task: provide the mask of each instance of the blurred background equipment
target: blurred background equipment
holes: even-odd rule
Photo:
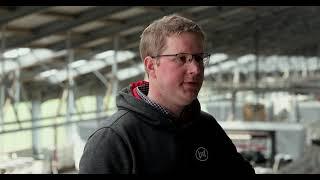
[[[243,108],[243,112],[244,120],[247,121],[266,121],[266,112],[265,108],[263,104],[245,104]]]

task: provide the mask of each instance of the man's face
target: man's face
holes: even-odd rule
[[[204,74],[204,67],[200,65],[193,59],[191,63],[186,63],[182,65],[176,62],[176,57],[172,56],[163,56],[158,59],[160,61],[158,66],[155,67],[155,77],[154,82],[160,94],[162,99],[168,103],[172,103],[175,105],[184,106],[190,104],[197,96],[200,89],[202,85]],[[179,35],[174,35],[167,38],[166,46],[167,48],[160,55],[183,53],[195,54],[204,52],[202,40],[197,35],[193,33],[188,33],[186,32]]]

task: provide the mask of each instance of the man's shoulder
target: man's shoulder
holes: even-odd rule
[[[128,124],[131,124],[137,121],[134,121],[134,117],[130,111],[126,110],[119,110],[113,114],[109,117],[102,121],[100,123],[98,126],[91,135],[90,137],[98,132],[103,134],[104,133],[111,132],[109,131],[114,132],[119,135],[123,133],[120,132],[123,132],[123,128],[128,126]]]
[[[111,115],[111,116],[104,120],[99,124],[99,128],[105,128],[113,126],[116,123],[120,123],[118,122],[122,120],[120,119],[124,119],[122,118],[129,112],[125,110],[118,110],[118,111]]]
[[[200,113],[200,118],[205,120],[214,121],[216,122],[216,119],[212,116],[214,115],[212,115],[207,112],[201,110]]]
[[[218,126],[220,126],[218,122],[214,117],[214,116],[207,112],[201,111],[200,114],[200,119],[203,125],[207,127],[208,128],[212,128],[216,129],[220,127]]]
[[[116,130],[120,128],[131,126],[136,126],[139,121],[134,112],[122,109],[120,109],[108,118],[101,122],[99,126],[98,125],[98,129],[106,128],[110,128],[114,130]]]

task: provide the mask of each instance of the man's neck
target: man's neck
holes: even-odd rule
[[[151,100],[157,103],[166,108],[177,117],[179,117],[184,107],[185,106],[180,106],[169,103],[160,93],[155,92],[151,86],[149,86],[149,91],[147,97]]]

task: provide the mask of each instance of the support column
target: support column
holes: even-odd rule
[[[5,82],[4,84],[5,75],[4,77],[5,71],[5,60],[4,56],[5,48],[5,26],[2,26],[1,33],[1,43],[0,54],[1,72],[1,76],[0,93],[0,124],[3,123],[4,123],[4,115],[3,111],[5,99]],[[1,124],[0,126],[0,131],[4,130],[3,129],[3,127]]]
[[[274,119],[274,103],[272,100],[271,102],[268,113],[267,116],[268,114],[267,118],[269,118],[266,120],[272,122]]]
[[[66,120],[67,122],[71,122],[72,120],[72,114],[76,113],[75,106],[74,87],[74,80],[72,74],[72,70],[71,63],[73,62],[74,56],[74,52],[72,48],[71,47],[71,34],[72,33],[68,32],[67,45],[68,54],[67,69],[68,82],[67,97],[67,109]],[[76,134],[76,127],[74,123],[70,123],[72,124],[68,124],[66,129],[67,131],[67,136],[69,139],[69,141],[72,145],[74,138],[73,138]]]
[[[0,69],[1,73],[0,78],[1,82],[0,83],[0,133],[4,129],[2,124],[4,123],[4,113],[3,111],[5,99],[5,83],[4,85],[5,63],[4,55],[5,49],[5,26],[2,26],[1,31],[1,39],[0,56],[0,61],[1,65]],[[0,143],[0,159],[2,159],[4,150],[4,146],[5,147],[3,143]],[[1,142],[3,137],[1,134],[0,136],[0,140]]]
[[[301,73],[302,78],[307,78],[309,73],[308,70],[308,61],[306,59],[300,58],[302,63],[303,63],[302,70],[302,75]]]
[[[256,102],[254,103],[258,104],[259,102],[259,94],[258,90],[259,78],[259,63],[260,59],[259,58],[260,54],[259,52],[260,46],[259,48],[260,33],[258,29],[257,28],[254,34],[254,40],[255,62],[254,81],[255,79],[254,84],[255,90]]]
[[[75,107],[75,101],[73,89],[74,88],[70,87],[68,88],[67,101],[67,116],[66,118],[67,122],[70,122],[67,126],[67,135],[71,143],[72,141],[73,143],[73,138],[75,130],[75,124],[73,123],[71,123],[72,121],[72,114],[74,114],[76,112]]]
[[[234,68],[233,75],[233,87],[235,88],[239,87],[240,83],[240,69],[238,68],[240,66],[237,60],[236,62],[238,67],[236,67]]]
[[[20,102],[20,98],[21,86],[21,66],[19,61],[17,61],[18,65],[18,67],[15,71],[14,90],[15,88],[14,99],[15,103],[16,103]]]
[[[234,68],[233,77],[233,88],[236,89],[239,87],[240,83],[240,73],[239,64],[237,60],[236,62],[238,65]],[[231,120],[233,121],[235,120],[236,112],[236,95],[237,91],[235,90],[232,91],[231,108]]]
[[[316,51],[317,57],[317,66],[316,64],[317,69],[316,67],[317,70],[320,69],[320,42],[317,46],[317,53]]]
[[[232,95],[231,110],[232,110],[231,113],[231,120],[234,121],[235,120],[236,112],[236,92],[237,94],[236,90],[234,90],[232,91]]]
[[[39,118],[41,117],[41,95],[40,91],[35,91],[37,92],[34,92],[32,100],[32,107],[31,111],[32,115],[32,128],[38,127],[41,125],[40,122]],[[39,158],[40,153],[41,155],[40,137],[40,129],[33,129],[32,132],[32,147],[33,155],[35,158]]]
[[[114,38],[114,62],[112,66],[112,73],[114,78],[113,79],[112,94],[114,97],[117,93],[118,89],[118,80],[116,75],[118,70],[117,63],[118,59],[118,55],[119,41],[119,37],[117,34]]]
[[[299,107],[296,95],[293,95],[291,101],[292,101],[291,110],[292,108],[289,118],[289,122],[299,123],[300,121],[300,114]]]
[[[115,35],[113,40],[114,44],[114,60],[112,66],[112,75],[111,84],[112,82],[111,88],[112,86],[111,92],[111,96],[109,97],[110,101],[109,100],[108,108],[112,110],[112,111],[115,110],[116,106],[115,99],[116,101],[116,96],[118,92],[118,84],[117,73],[118,69],[117,65],[118,59],[118,54],[119,40],[119,36],[117,35]]]
[[[101,118],[105,108],[104,105],[104,95],[100,94],[99,93],[96,97],[97,116],[98,120],[97,123],[99,124],[101,120],[100,118]]]

